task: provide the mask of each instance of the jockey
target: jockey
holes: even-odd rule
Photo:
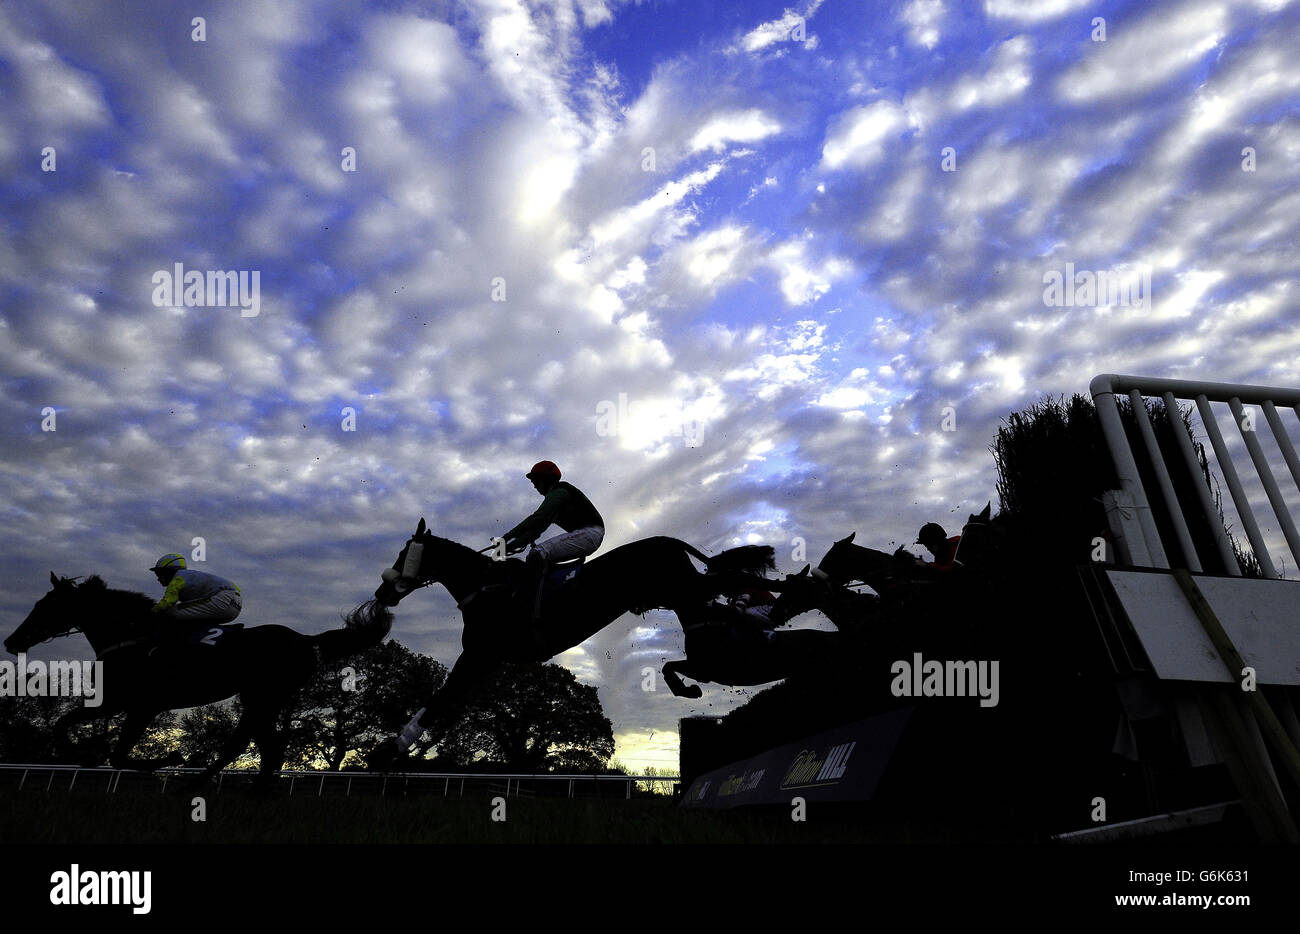
[[[777,598],[769,592],[760,590],[745,591],[738,595],[730,602],[730,606],[737,611],[746,622],[751,623],[763,630],[772,630],[775,625],[770,618]]]
[[[544,498],[540,508],[503,535],[508,555],[533,545],[526,562],[527,572],[517,594],[533,594],[533,617],[535,621],[539,607],[541,583],[547,568],[554,563],[590,555],[598,549],[604,538],[604,523],[600,514],[585,495],[576,487],[561,479],[561,471],[552,461],[540,461],[525,475]],[[565,531],[539,543],[535,540],[553,523]]]
[[[233,583],[216,575],[201,571],[187,569],[184,557],[174,553],[162,556],[151,569],[165,589],[163,597],[152,607],[152,612],[163,619],[185,622],[204,622],[223,623],[233,621],[242,610],[242,596],[238,587]],[[174,632],[174,626],[160,632]]]
[[[954,561],[961,535],[949,538],[942,526],[934,522],[923,525],[919,532],[918,539],[914,544],[922,544],[932,555],[935,561],[923,563],[927,567],[940,572],[950,572],[956,567],[960,567],[960,563]]]

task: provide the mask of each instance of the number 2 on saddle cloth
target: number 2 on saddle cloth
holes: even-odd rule
[[[156,641],[159,646],[204,646],[217,647],[230,637],[230,635],[243,629],[244,623],[225,623],[219,624],[201,621],[195,624],[178,626],[162,630],[156,637]]]

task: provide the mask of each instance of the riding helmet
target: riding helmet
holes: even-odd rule
[[[542,461],[535,464],[529,472],[525,475],[527,479],[533,480],[536,479],[547,478],[558,482],[561,478],[561,472],[557,465],[550,461]]]
[[[150,570],[155,571],[167,569],[172,569],[177,570],[186,568],[186,562],[182,555],[175,553],[171,553],[161,556]]]

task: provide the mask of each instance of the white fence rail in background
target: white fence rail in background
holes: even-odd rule
[[[649,792],[662,785],[669,791],[680,784],[680,776],[628,776],[622,775],[495,773],[436,773],[426,772],[398,773],[283,770],[275,773],[278,779],[289,779],[288,793],[323,795],[328,781],[332,786],[344,784],[344,796],[352,795],[354,781],[363,786],[379,785],[378,794],[404,793],[413,787],[436,793],[440,782],[443,797],[463,796],[468,781],[471,788],[494,785],[498,791],[503,782],[505,796],[531,794],[524,790],[524,783],[567,783],[566,797],[573,798],[585,788],[599,787],[599,783],[624,783],[626,799],[632,798],[633,785],[646,785]],[[117,793],[123,775],[139,778],[160,777],[160,792],[165,790],[168,781],[198,774],[200,769],[170,768],[151,773],[102,767],[21,763],[0,765],[0,773],[20,773],[16,786],[18,790],[29,789],[70,791],[78,788],[97,787],[108,793]],[[216,788],[219,793],[227,778],[249,782],[259,774],[254,770],[226,770],[219,773]],[[56,783],[58,775],[67,778]],[[0,787],[11,784],[5,780]]]
[[[1120,562],[1140,567],[1170,568],[1171,564],[1151,513],[1150,504],[1119,414],[1116,396],[1124,393],[1132,403],[1140,434],[1172,523],[1179,547],[1190,571],[1202,571],[1185,517],[1189,508],[1201,511],[1214,531],[1217,549],[1229,575],[1241,576],[1227,533],[1204,484],[1195,483],[1198,502],[1192,505],[1179,502],[1144,405],[1144,396],[1160,396],[1171,415],[1171,424],[1183,459],[1193,479],[1201,475],[1191,440],[1178,414],[1178,401],[1194,402],[1237,513],[1263,574],[1271,579],[1280,577],[1210,403],[1227,403],[1296,565],[1300,567],[1300,535],[1259,439],[1258,425],[1266,423],[1299,491],[1300,461],[1277,407],[1291,407],[1300,418],[1300,390],[1250,385],[1103,374],[1092,380],[1090,388],[1123,493],[1136,513],[1136,522],[1115,535]],[[1264,415],[1262,421],[1248,420],[1245,406],[1258,406]]]

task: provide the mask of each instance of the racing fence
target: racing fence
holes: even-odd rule
[[[654,776],[567,774],[440,773],[432,772],[391,773],[284,770],[276,772],[278,789],[290,795],[314,795],[319,797],[384,796],[404,797],[421,796],[461,797],[487,794],[511,797],[626,798],[675,794],[680,784],[680,776]],[[167,768],[152,773],[103,767],[20,763],[0,765],[0,790],[43,792],[99,791],[109,794],[128,792],[165,793],[168,787],[200,773],[200,768]],[[221,771],[213,786],[218,794],[224,789],[249,788],[258,773],[251,769]]]
[[[1300,417],[1300,390],[1260,386],[1105,374],[1095,378],[1090,387],[1120,483],[1126,520],[1117,541],[1122,564],[1159,568],[1184,567],[1193,572],[1202,572],[1202,558],[1194,544],[1188,518],[1206,521],[1213,532],[1215,549],[1227,576],[1241,576],[1229,538],[1206,486],[1194,483],[1194,497],[1177,495],[1165,453],[1160,450],[1143,402],[1145,396],[1160,398],[1170,412],[1178,412],[1178,402],[1194,402],[1202,430],[1210,443],[1214,462],[1230,493],[1226,519],[1235,514],[1265,578],[1281,578],[1274,556],[1288,549],[1296,565],[1300,567],[1300,536],[1293,517],[1296,490],[1284,491],[1276,475],[1285,468],[1300,489],[1300,459],[1279,411],[1290,407]],[[1132,405],[1141,441],[1168,522],[1162,535],[1152,514],[1152,505],[1116,406],[1116,396],[1125,396]],[[1179,418],[1172,419],[1179,457],[1192,477],[1199,474],[1192,441]],[[1234,447],[1220,428],[1220,416],[1234,424],[1241,441]],[[1254,476],[1236,466],[1242,452],[1248,455]],[[1266,424],[1273,444],[1260,440]],[[1256,507],[1266,501],[1273,515]]]
[[[1300,536],[1294,519],[1300,512],[1300,459],[1282,413],[1289,407],[1300,417],[1300,389],[1102,374],[1090,386],[1119,487],[1103,496],[1118,562],[1092,571],[1095,612],[1114,665],[1115,682],[1128,722],[1121,724],[1114,751],[1136,761],[1152,761],[1137,739],[1142,723],[1172,719],[1182,740],[1188,767],[1224,764],[1261,841],[1299,843],[1300,835],[1285,789],[1286,779],[1300,790],[1300,692],[1300,632],[1294,609],[1300,601],[1300,582],[1285,579],[1286,553],[1300,567]],[[1179,402],[1192,403],[1209,446],[1205,460],[1229,488],[1221,522],[1214,491],[1202,480],[1195,440],[1180,416]],[[1228,525],[1245,532],[1260,578],[1243,577]],[[1148,396],[1164,402],[1170,439],[1162,446],[1145,406]],[[1134,430],[1125,430],[1118,399],[1130,403]],[[1277,481],[1289,472],[1294,487]]]

